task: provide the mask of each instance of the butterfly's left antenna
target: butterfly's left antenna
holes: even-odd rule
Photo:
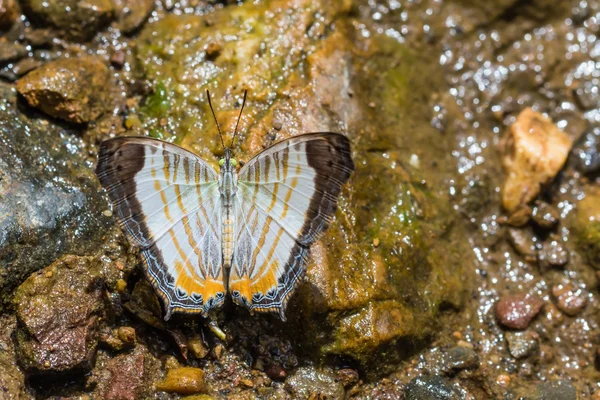
[[[224,141],[223,140],[223,136],[221,132],[220,127],[213,108],[211,101],[210,93],[208,89],[207,88],[206,92],[209,105],[214,119],[218,130],[223,149],[225,149]]]
[[[231,147],[233,147],[234,143],[237,133],[237,131],[243,110],[246,102],[247,94],[247,89],[244,90],[244,95],[242,104],[238,118],[234,132],[231,144]]]

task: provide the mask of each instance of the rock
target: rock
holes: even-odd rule
[[[65,256],[38,273],[32,275],[16,290],[14,302],[19,324],[15,335],[20,364],[29,373],[66,372],[76,370],[88,370],[92,367],[98,341],[98,324],[103,312],[103,294],[104,286],[100,271],[102,263],[91,257]]]
[[[50,62],[24,76],[17,83],[17,89],[21,95],[25,97],[30,106],[39,108],[51,116],[75,123],[86,123],[99,117],[105,110],[108,92],[107,85],[110,78],[108,67],[98,58],[85,56],[86,57],[63,59]]]
[[[1,66],[10,62],[22,59],[24,57],[28,54],[27,48],[23,45],[17,42],[9,41],[4,37],[0,37],[0,66]]]
[[[189,395],[203,392],[206,388],[204,373],[201,369],[190,367],[179,367],[181,368],[170,369],[167,373],[167,377],[161,382],[156,385],[157,390],[172,393],[176,393],[185,395]]]
[[[204,343],[201,337],[197,336],[190,339],[188,343],[188,346],[191,353],[196,359],[203,359],[209,354],[210,350]]]
[[[444,360],[443,371],[447,372],[464,370],[465,369],[475,369],[479,367],[479,358],[476,352],[472,348],[460,346],[455,346],[447,351],[444,356]]]
[[[47,266],[62,255],[67,253],[80,254],[98,251],[98,238],[107,233],[113,220],[102,216],[102,210],[108,209],[108,204],[88,163],[85,144],[81,139],[50,122],[38,119],[32,120],[16,111],[15,99],[11,100],[8,95],[2,94],[0,105],[0,192],[0,308],[12,299],[12,290],[27,278],[31,273]]]
[[[412,380],[406,387],[404,393],[405,400],[458,400],[462,399],[460,393],[454,388],[449,380],[441,376],[433,375],[423,375]]]
[[[583,310],[587,304],[588,300],[588,294],[584,289],[577,288],[570,284],[560,284],[552,287],[552,294],[555,299],[557,307],[566,314],[570,316],[575,316]]]
[[[106,381],[107,385],[104,389],[104,395],[102,398],[108,400],[135,400],[141,397],[141,393],[144,389],[143,385],[144,381],[144,360],[145,362],[144,354],[138,350],[128,354],[120,355],[110,360],[107,365],[110,376]]]
[[[554,207],[547,203],[542,201],[536,201],[532,211],[531,217],[534,223],[540,227],[544,229],[549,230],[553,229],[558,224],[560,216],[558,212]]]
[[[532,231],[528,229],[522,228],[510,228],[507,230],[508,240],[517,253],[523,256],[529,260],[534,260],[536,256],[536,243],[534,240],[535,238]]]
[[[114,8],[111,0],[56,0],[49,2],[42,0],[24,0],[20,2],[24,12],[36,25],[43,27],[52,26],[58,30],[65,36],[70,39],[77,40],[89,40],[101,29],[108,25],[114,16]]]
[[[563,166],[566,160],[572,145],[572,141],[569,136],[562,132],[548,119],[528,107],[518,115],[516,122],[509,129],[503,138],[500,147],[506,176],[502,191],[502,203],[505,209],[511,214],[517,211],[536,198],[542,187],[553,179]]]
[[[584,257],[589,264],[596,269],[600,269],[600,189],[593,186],[586,187],[585,197],[577,203],[575,218],[573,224],[573,229],[575,234],[575,238],[579,248]]]
[[[337,371],[336,370],[337,380],[343,385],[344,389],[350,387],[360,381],[360,377],[358,371],[348,368],[343,368]]]
[[[23,373],[19,369],[13,359],[9,356],[8,352],[0,351],[0,398],[7,400],[16,400],[35,399],[28,391]]]
[[[543,305],[543,301],[539,298],[522,293],[503,296],[496,305],[495,309],[496,317],[501,324],[508,328],[521,330],[526,329],[541,309]]]
[[[536,332],[526,331],[524,332],[507,332],[505,336],[508,344],[508,348],[510,353],[514,358],[519,359],[525,358],[530,356],[539,351],[539,336]]]
[[[543,271],[551,268],[558,268],[563,267],[569,262],[569,252],[561,238],[556,235],[552,235],[543,243],[541,248],[538,253],[537,257],[539,266]]]
[[[114,0],[113,2],[117,11],[118,28],[125,33],[130,33],[139,29],[149,16],[154,7],[154,0]]]
[[[379,69],[371,73],[379,79],[377,89],[369,99],[385,106],[382,110],[370,108],[356,96],[351,97],[354,81],[352,43],[338,30],[322,29],[351,11],[350,2],[337,0],[332,2],[302,0],[294,5],[280,0],[266,6],[249,3],[217,10],[209,16],[171,14],[156,22],[146,24],[135,41],[137,62],[145,79],[152,84],[154,93],[139,110],[139,123],[129,125],[131,133],[154,132],[210,158],[222,151],[206,99],[205,84],[197,80],[196,76],[208,76],[220,88],[213,92],[213,102],[222,130],[234,129],[244,88],[249,88],[248,106],[256,110],[256,117],[241,116],[238,158],[246,160],[276,139],[284,139],[303,132],[347,129],[351,136],[364,129],[364,118],[378,122],[382,113],[401,120],[384,124],[391,127],[400,123],[416,128],[405,137],[420,133],[437,134],[431,126],[416,117],[412,95],[414,87],[407,82],[418,82],[424,70],[434,75],[441,72],[407,46],[390,42],[390,51],[403,55],[403,65],[392,69],[387,67],[396,60],[368,61]],[[386,151],[358,151],[357,170],[343,191],[336,217],[323,239],[314,245],[305,280],[292,297],[288,308],[286,330],[319,357],[341,356],[350,358],[373,374],[379,368],[392,368],[394,361],[406,356],[405,347],[398,342],[421,346],[426,343],[435,331],[440,309],[447,306],[459,308],[465,293],[464,256],[470,254],[464,241],[456,240],[451,244],[435,239],[452,237],[450,221],[455,217],[446,194],[415,183],[420,181],[405,168],[405,149],[395,130],[372,128],[362,136],[369,147]],[[242,29],[237,21],[241,15],[254,29]],[[305,64],[306,76],[300,80],[294,70]],[[381,182],[374,190],[365,191],[359,188],[372,187],[373,175]],[[207,128],[202,133],[188,128],[200,125]],[[306,54],[296,53],[298,48],[312,49]],[[287,16],[293,7],[294,22]],[[378,246],[373,245],[373,238],[379,238]],[[225,70],[218,67],[225,64],[231,67]],[[265,45],[271,55],[265,56]],[[430,87],[427,81],[421,89]]]
[[[583,134],[576,142],[572,150],[573,159],[576,168],[585,174],[590,174],[594,173],[600,169],[600,127],[594,127],[593,129]]]
[[[8,30],[13,24],[17,20],[19,13],[16,0],[0,0],[0,30]]]
[[[537,387],[537,396],[534,400],[578,400],[578,396],[576,390],[570,382],[566,381],[551,381],[540,383]]]
[[[271,379],[275,381],[283,381],[285,380],[287,376],[287,372],[285,370],[281,365],[275,363],[273,364],[269,364],[264,370],[265,374]]]
[[[335,374],[329,370],[318,370],[313,367],[301,367],[286,379],[285,384],[286,390],[292,394],[293,398],[325,398],[333,400],[340,400],[344,399],[345,393],[343,385],[337,381]]]
[[[34,395],[30,394],[26,384],[24,375],[18,367],[12,338],[16,322],[14,316],[0,315],[0,398],[8,400],[25,400],[34,399]]]

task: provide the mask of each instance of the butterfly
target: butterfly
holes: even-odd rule
[[[164,304],[166,321],[175,313],[199,313],[206,317],[209,311],[222,305],[229,294],[235,304],[254,312],[276,312],[284,321],[287,302],[305,275],[311,245],[326,231],[336,209],[339,193],[354,169],[349,140],[341,134],[325,132],[303,134],[278,142],[256,155],[242,166],[233,156],[232,149],[240,119],[236,124],[231,147],[226,147],[207,91],[208,100],[224,149],[218,172],[207,162],[192,152],[171,143],[146,137],[118,137],[104,141],[100,146],[96,174],[111,200],[119,223],[132,245],[139,247],[145,266],[145,274]],[[246,100],[245,91],[240,116]]]

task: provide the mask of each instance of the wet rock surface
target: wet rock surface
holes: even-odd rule
[[[98,185],[90,170],[90,163],[84,153],[86,147],[81,139],[73,136],[66,130],[47,121],[32,119],[17,113],[15,102],[15,92],[10,89],[4,92],[4,100],[0,105],[0,304],[6,305],[12,297],[12,289],[26,279],[29,274],[46,266],[66,252],[82,253],[99,245],[93,241],[107,231],[110,221],[107,217],[99,217],[108,206],[107,202],[98,192]]]
[[[105,311],[95,326],[96,357],[83,358],[83,368],[66,375],[25,369],[16,362],[26,353],[0,344],[0,360],[7,360],[12,392],[43,399],[119,398],[196,399],[296,398],[299,388],[313,399],[329,395],[350,398],[575,398],[593,398],[597,373],[592,364],[598,347],[596,270],[598,266],[596,132],[600,115],[597,72],[600,5],[596,0],[478,2],[469,0],[285,2],[229,4],[188,1],[57,1],[40,8],[40,2],[26,0],[0,40],[0,74],[3,105],[0,157],[0,286],[5,304],[2,317],[16,319],[12,291],[27,277],[69,252],[101,260],[102,296],[94,302]],[[221,339],[193,315],[162,321],[160,305],[140,272],[135,250],[124,247],[116,231],[104,228],[114,221],[91,172],[99,140],[115,135],[147,135],[166,139],[195,151],[214,165],[223,152],[204,96],[206,87],[212,91],[217,116],[225,132],[233,131],[245,87],[249,95],[234,152],[244,161],[275,141],[307,131],[325,130],[346,133],[352,142],[357,170],[341,197],[339,210],[324,239],[315,245],[305,283],[292,298],[285,323],[266,315],[251,316],[237,307],[227,307],[213,316],[227,337]],[[530,169],[515,212],[502,205],[506,176],[499,144],[510,130],[524,123],[520,116],[530,108],[548,130],[563,132],[575,145],[566,164],[556,167],[566,150],[552,146],[535,153],[527,126],[512,136],[526,153],[513,155]],[[67,97],[45,99],[41,88],[18,98],[14,83],[56,62],[90,57],[100,61],[115,84],[98,84],[90,95],[66,90]],[[157,390],[180,367],[202,370],[204,378],[192,380],[200,393],[191,395]],[[497,305],[514,294],[529,294],[534,301],[512,301],[499,313]]]
[[[107,106],[107,97],[110,93],[110,78],[108,68],[100,58],[90,57],[82,57],[78,58],[54,61],[34,70],[18,81],[17,86],[18,92],[26,99],[30,106],[38,108],[56,118],[75,123],[86,123],[95,119],[103,113]]]
[[[15,336],[20,365],[27,373],[71,372],[75,370],[90,370],[93,365],[97,347],[99,323],[103,313],[102,300],[104,283],[101,277],[101,263],[97,260],[87,257],[66,256],[58,261],[28,278],[16,291],[14,300],[18,324]]]
[[[526,294],[516,294],[514,295],[508,295],[501,298],[496,305],[495,310],[496,316],[499,322],[507,328],[516,329],[526,329],[534,318],[540,311],[544,303],[539,298]]]
[[[441,376],[423,376],[414,379],[409,383],[405,389],[404,395],[406,400],[457,400],[461,399],[459,392],[454,388],[449,380]]]
[[[58,30],[61,34],[71,39],[80,40],[89,40],[101,29],[105,27],[114,17],[114,8],[113,3],[109,0],[60,0],[49,2],[41,0],[23,0],[21,5],[26,15],[36,24],[43,27],[51,26]]]

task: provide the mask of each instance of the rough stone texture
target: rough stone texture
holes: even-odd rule
[[[92,249],[96,251],[99,246],[94,240],[107,232],[111,219],[102,216],[102,211],[109,207],[99,190],[99,186],[91,170],[91,163],[84,157],[85,147],[82,140],[51,123],[41,120],[30,119],[16,112],[15,91],[10,89],[4,91],[0,84],[0,92],[4,101],[0,101],[0,307],[7,303],[14,288],[35,271],[45,267],[64,253],[80,254]]]
[[[525,332],[507,332],[506,337],[510,354],[515,358],[519,359],[528,357],[539,351],[539,335],[534,332],[527,331]]]
[[[537,388],[537,395],[534,400],[578,400],[578,396],[576,390],[570,382],[566,381],[552,381],[548,382],[544,382],[539,384]]]
[[[15,318],[7,316],[0,316],[0,399],[5,400],[26,400],[35,398],[29,392],[26,386],[24,374],[20,370],[17,365],[12,336],[15,324]]]
[[[110,377],[106,381],[108,384],[104,391],[104,398],[107,400],[134,400],[140,397],[143,388],[144,368],[144,354],[138,350],[130,354],[119,355],[108,362],[107,368],[110,373]]]
[[[587,188],[585,198],[578,202],[575,217],[573,224],[573,228],[575,232],[575,237],[583,255],[589,264],[596,269],[600,269],[600,189],[591,186]]]
[[[141,26],[146,20],[154,8],[154,0],[113,0],[117,13],[118,26],[121,31],[125,33],[130,33],[135,31],[141,27]]]
[[[330,34],[323,28],[352,9],[349,2],[311,2],[302,0],[293,6],[296,12],[289,18],[289,2],[277,1],[268,5],[245,3],[240,7],[218,10],[209,16],[169,15],[159,21],[145,26],[137,40],[137,58],[145,78],[152,83],[154,93],[140,110],[139,124],[130,125],[131,135],[149,131],[152,136],[170,138],[210,160],[221,151],[216,130],[204,95],[205,84],[196,78],[209,76],[219,89],[212,92],[215,110],[223,131],[233,131],[243,87],[249,89],[247,109],[240,122],[240,138],[234,149],[244,161],[276,140],[311,131],[347,131],[352,141],[370,120],[370,129],[360,136],[378,151],[356,153],[355,163],[359,166],[342,194],[336,218],[322,240],[313,246],[306,281],[292,298],[288,309],[286,330],[291,333],[300,330],[305,334],[293,336],[316,350],[315,354],[347,356],[361,363],[384,367],[377,354],[385,354],[388,360],[402,357],[407,346],[398,345],[399,340],[411,345],[422,343],[434,332],[437,312],[441,306],[460,307],[466,275],[460,273],[464,252],[455,246],[447,248],[435,237],[449,234],[449,202],[432,191],[412,183],[419,180],[405,167],[406,153],[396,131],[388,129],[395,124],[415,125],[420,111],[415,111],[412,84],[432,68],[406,47],[391,40],[381,52],[400,52],[407,61],[390,69],[385,59],[369,67],[382,78],[371,88],[353,88],[354,76],[363,72],[352,70],[353,54],[346,50],[352,47],[341,32]],[[355,91],[366,92],[386,109],[363,109],[363,103],[350,95]],[[375,177],[385,184],[367,192]],[[249,27],[240,30],[239,19],[249,21]],[[383,127],[382,114],[393,116]],[[432,159],[442,150],[430,147]],[[188,28],[183,31],[174,28],[183,25]],[[428,87],[436,82],[419,83]],[[270,48],[268,55],[261,48]]]
[[[107,88],[110,78],[108,67],[99,58],[86,56],[76,58],[62,59],[48,63],[26,75],[17,82],[17,89],[21,95],[25,97],[30,106],[38,108],[50,115],[73,123],[86,123],[99,117],[105,110],[109,92]]]
[[[101,29],[107,25],[114,17],[114,6],[110,0],[55,0],[51,1],[39,0],[25,0],[21,2],[24,13],[37,25],[44,27],[49,25],[57,29],[65,36],[71,39],[78,40],[89,40]]]
[[[564,165],[572,145],[570,137],[561,131],[548,119],[528,107],[521,112],[516,120],[502,140],[501,149],[506,176],[502,192],[502,202],[505,209],[510,213],[514,213],[536,198],[542,187],[555,177],[558,172]]]
[[[0,30],[5,30],[10,28],[16,20],[19,14],[16,0],[0,0]]]
[[[344,399],[345,392],[342,384],[336,380],[336,376],[332,371],[326,370],[319,370],[312,367],[301,367],[286,379],[285,384],[286,390],[290,392],[294,398],[324,398],[334,400],[340,400]]]
[[[575,287],[571,284],[561,284],[553,286],[552,290],[552,294],[555,299],[557,307],[566,314],[570,316],[575,316],[581,312],[584,309],[588,302],[588,292],[582,289]]]
[[[20,365],[28,372],[35,374],[51,372],[64,372],[76,370],[87,370],[92,367],[97,345],[98,324],[103,312],[103,303],[104,283],[101,277],[101,262],[90,257],[65,256],[58,261],[28,278],[16,291],[14,300],[18,322],[18,328],[15,334]]]
[[[414,379],[406,386],[404,394],[406,400],[460,400],[461,397],[458,391],[453,387],[448,379],[441,376],[434,375],[432,376],[421,376]]]
[[[521,293],[522,294],[509,295],[502,297],[496,305],[495,310],[496,316],[499,322],[504,326],[513,329],[526,329],[541,309],[543,305],[543,301],[533,296]]]

